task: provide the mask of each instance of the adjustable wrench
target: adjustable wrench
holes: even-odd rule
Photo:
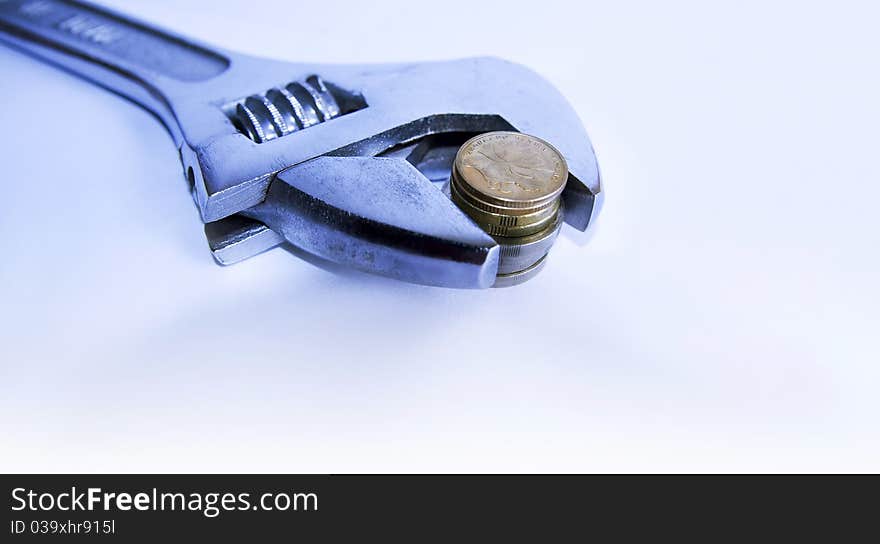
[[[490,57],[414,64],[344,65],[292,63],[257,58],[208,46],[93,4],[71,0],[0,0],[0,40],[92,81],[139,104],[155,114],[174,139],[215,259],[222,264],[234,263],[286,242],[321,259],[412,282],[458,288],[484,288],[493,285],[498,265],[498,245],[445,196],[438,185],[448,177],[456,147],[473,134],[496,130],[515,130],[529,133],[551,142],[567,158],[570,174],[563,197],[566,223],[583,232],[599,212],[603,196],[597,163],[589,140],[575,112],[551,84],[524,67]]]

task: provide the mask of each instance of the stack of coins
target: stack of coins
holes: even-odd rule
[[[448,190],[453,201],[501,246],[496,287],[515,285],[531,278],[541,270],[562,223],[561,195],[568,177],[567,165],[561,154],[548,143],[538,138],[517,132],[488,132],[470,139],[459,149],[454,162]]]

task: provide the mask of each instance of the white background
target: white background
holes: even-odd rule
[[[531,66],[558,86],[578,111],[594,142],[608,195],[603,215],[591,239],[566,229],[542,275],[519,288],[478,292],[420,287],[355,273],[332,274],[277,250],[232,267],[213,264],[171,140],[154,118],[117,97],[11,50],[0,48],[2,204],[0,208],[0,470],[5,471],[268,471],[301,472],[398,471],[878,471],[880,248],[880,97],[878,13],[872,2],[542,2],[183,1],[115,2],[105,3],[212,43],[265,56],[323,62],[413,61],[493,54]]]

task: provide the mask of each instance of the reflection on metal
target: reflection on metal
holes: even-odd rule
[[[499,268],[499,245],[444,196],[436,183],[449,176],[451,151],[471,135],[500,130],[525,132],[552,143],[568,161],[569,173],[563,197],[567,224],[584,231],[601,207],[602,193],[596,160],[588,138],[575,112],[552,85],[522,66],[489,57],[442,62],[372,65],[322,65],[261,59],[211,47],[95,5],[71,0],[6,0],[0,3],[0,41],[53,63],[128,98],[153,112],[166,126],[175,141],[214,254],[219,262],[235,262],[285,241],[305,252],[371,272],[430,285],[480,288],[490,286]]]

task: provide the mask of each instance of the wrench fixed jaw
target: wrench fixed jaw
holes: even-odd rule
[[[193,106],[194,115],[179,115],[188,147],[182,153],[185,169],[193,167],[195,174],[195,193],[205,222],[216,221],[262,202],[273,175],[283,169],[323,155],[351,155],[374,156],[393,148],[437,134],[450,133],[476,133],[494,130],[517,130],[535,135],[553,143],[569,161],[570,177],[565,199],[569,210],[567,221],[576,228],[584,231],[598,208],[593,203],[601,192],[597,163],[589,139],[575,112],[555,88],[530,69],[495,58],[475,58],[453,61],[400,65],[293,65],[272,63],[276,70],[286,70],[287,77],[304,79],[316,74],[364,100],[364,107],[346,115],[259,144],[240,132],[226,116],[220,116],[216,100],[210,104],[214,109],[210,131],[197,121],[205,115],[204,104]],[[245,63],[233,61],[228,74],[220,77],[216,84],[220,87],[225,78],[238,79],[237,70],[251,74],[253,67],[243,68]]]
[[[163,96],[170,112],[159,115],[179,143],[184,169],[192,184],[193,194],[205,222],[217,221],[260,203],[273,176],[282,169],[324,155],[351,155],[374,156],[387,150],[437,134],[485,132],[495,130],[519,130],[548,140],[563,153],[569,163],[570,179],[564,196],[569,213],[566,221],[579,230],[585,230],[599,210],[602,194],[597,162],[588,137],[574,110],[553,86],[525,67],[493,58],[485,58],[407,65],[351,66],[293,64],[228,54],[229,67],[223,74],[198,85],[169,85],[175,91]],[[318,74],[347,90],[346,95],[364,101],[355,111],[260,144],[241,132],[224,109],[237,102],[232,99],[271,81],[305,80]]]

